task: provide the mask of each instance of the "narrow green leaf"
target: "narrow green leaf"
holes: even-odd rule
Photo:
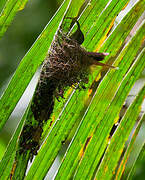
[[[129,1],[127,0],[121,0],[123,1],[116,0],[112,0],[110,3],[104,10],[101,14],[99,18],[97,20],[93,25],[89,31],[89,33],[85,38],[84,46],[85,44],[85,46],[89,45],[89,47],[94,49],[96,50],[100,49],[99,48],[103,43],[114,24],[115,19],[118,14],[121,10]],[[94,45],[94,41],[96,42]]]
[[[24,115],[17,128],[13,136],[10,141],[8,146],[7,147],[6,151],[1,161],[0,162],[0,178],[1,180],[5,180],[5,179],[9,178],[10,174],[14,159],[16,150],[16,145],[18,138],[19,135],[21,131],[22,127],[27,115],[28,111],[29,108],[28,107],[26,111],[25,111]]]
[[[4,7],[1,14],[0,15],[0,39],[6,31],[8,27],[12,21],[14,17],[18,11],[23,9],[25,6],[28,0],[15,0],[11,1],[7,1],[7,2]]]
[[[36,41],[22,60],[15,73],[11,80],[0,101],[0,130],[2,128],[12,112],[23,93],[30,81],[37,69],[43,61],[45,57],[49,47],[53,39],[53,37],[55,33],[58,28],[64,14],[70,2],[70,0],[65,0],[61,7],[58,10],[46,27],[40,35]]]
[[[103,10],[109,1],[110,0],[91,0],[89,5],[88,6],[85,10],[85,11],[80,17],[79,22],[81,26],[81,29],[84,33],[85,38],[87,34],[90,29],[91,27],[92,29],[92,25],[94,25],[97,21],[99,17],[100,19],[100,15]]]
[[[117,59],[115,64],[116,66],[119,62],[118,68],[119,67],[118,71],[111,70],[104,79],[100,85],[92,102],[88,112],[82,122],[80,127],[67,153],[67,155],[60,168],[56,177],[56,179],[62,178],[66,178],[67,177],[68,179],[74,175],[77,165],[78,167],[79,161],[82,164],[80,170],[78,178],[79,179],[87,177],[88,179],[88,174],[91,167],[93,171],[90,171],[91,175],[89,177],[91,178],[95,169],[95,168],[96,167],[92,168],[92,162],[97,152],[96,148],[100,150],[99,146],[95,148],[91,146],[95,146],[98,142],[100,138],[100,133],[96,137],[96,133],[94,136],[94,133],[99,125],[100,120],[103,119],[105,113],[120,84],[123,78],[131,64],[132,64],[134,57],[138,50],[142,41],[142,39],[144,35],[145,24],[144,23],[138,31],[136,35],[124,49],[120,55]],[[130,89],[140,73],[143,69],[145,64],[145,62],[140,63],[142,64],[136,64],[129,73],[121,87],[122,87],[121,92],[122,94],[122,88],[123,90],[126,85],[126,83],[131,82],[130,86],[128,86],[128,90],[131,90]],[[84,158],[86,157],[86,159],[82,159],[85,152],[84,151],[88,149],[89,149],[86,153],[88,152]],[[132,73],[136,74],[136,78],[132,78]],[[127,96],[128,92],[124,91],[125,95],[124,99]],[[87,143],[87,148],[83,148],[86,147],[85,143],[88,142],[88,138],[89,139],[89,143]],[[92,158],[88,158],[92,155],[90,154],[94,154]],[[92,139],[96,140],[95,143],[91,143],[94,142]],[[94,166],[98,166],[96,162]],[[136,44],[139,46],[135,48]],[[96,151],[92,153],[93,149],[94,150]],[[101,158],[98,158],[98,162],[99,160]],[[99,138],[97,141],[96,138]],[[90,148],[88,147],[90,144]],[[102,135],[101,138],[103,138]],[[87,162],[87,167],[86,165]]]
[[[108,57],[106,57],[105,62],[108,61],[109,58],[111,59],[115,57],[118,50],[119,53],[119,49],[123,46],[123,44],[126,38],[129,34],[130,31],[133,27],[137,21],[138,19],[142,14],[145,10],[145,0],[140,0],[136,2],[136,3],[130,10],[118,25],[114,30],[109,36],[105,42],[102,47],[98,48],[102,53],[102,51],[109,52],[110,54],[110,56]],[[113,41],[114,43],[111,42]]]
[[[108,53],[108,49],[110,52],[110,46],[111,48],[110,56],[105,58],[105,60],[109,58],[111,55],[111,60],[113,55],[114,56],[118,52],[122,45],[125,39],[129,33],[131,29],[136,22],[139,17],[139,14],[141,15],[143,11],[144,10],[142,1],[139,1],[130,12],[126,15],[122,21],[117,27],[115,30],[110,36],[105,43],[105,44],[102,49],[103,52],[104,48]],[[78,115],[80,116],[80,112],[81,112],[84,110],[85,113],[85,109],[88,107],[84,104],[88,104],[91,99],[90,98],[91,93],[93,89],[92,88],[88,88],[84,91],[76,92],[76,96],[75,93],[72,98],[69,100],[75,102],[74,105],[72,103],[69,109],[68,107],[70,113],[64,116],[66,120],[66,117],[69,121],[70,119],[71,118],[77,119],[79,118]],[[100,68],[98,68],[90,77],[89,83],[88,86],[89,87],[91,86],[92,82],[95,78],[96,76],[96,80],[99,79],[100,75],[99,76]],[[76,106],[76,102],[77,103],[75,99],[77,99],[79,103]],[[73,114],[71,113],[75,112],[76,113],[72,115],[74,116],[69,115],[69,114]],[[137,11],[138,9],[140,11]],[[92,18],[92,17],[93,16],[89,17]],[[122,31],[119,30],[122,29]],[[121,43],[118,42],[121,41]],[[134,16],[135,13],[135,18]],[[68,105],[69,107],[69,102]],[[135,12],[139,12],[137,13]]]
[[[31,179],[40,176],[44,177],[43,174],[45,175],[57,155],[60,148],[61,148],[62,144],[63,143],[60,143],[65,141],[70,131],[74,125],[79,123],[81,118],[86,110],[87,106],[91,99],[90,98],[90,94],[92,90],[87,88],[88,89],[77,92],[79,91],[76,91],[74,95],[70,97],[69,101],[65,108],[64,112],[61,115],[59,121],[56,122],[55,126],[50,133],[46,141],[43,145],[41,149],[35,159],[33,164],[28,173],[27,179]],[[115,43],[121,39],[122,39],[122,43],[125,39],[136,22],[140,15],[143,11],[143,9],[144,9],[140,0],[135,6],[125,17],[122,22],[118,25],[116,29],[107,40],[107,45],[109,49],[108,43],[112,47],[111,52],[113,54],[117,53],[121,46],[123,44],[119,43],[117,47]],[[88,87],[92,84],[92,81],[95,77],[100,71],[100,69],[93,74],[93,78],[91,76]],[[55,109],[53,117],[57,118],[58,116],[57,108]],[[139,13],[135,13],[138,8],[141,11],[137,11]],[[128,21],[128,23],[126,22],[124,26],[124,21]],[[133,14],[137,15],[134,18]],[[122,32],[117,30],[122,29]],[[112,36],[114,39],[114,41],[112,41]],[[118,32],[118,35],[116,35],[116,32]],[[90,16],[91,20],[92,16]],[[115,47],[116,46],[116,48],[112,48]],[[125,26],[126,28],[123,27]]]
[[[83,31],[84,35],[87,30],[88,27],[88,31],[91,26],[91,23],[87,23],[90,21],[96,21],[98,17],[98,16],[102,11],[106,4],[107,4],[108,0],[102,1],[103,0],[98,0],[96,4],[96,1],[94,0],[92,0],[90,5],[87,7],[86,8],[84,12],[81,17],[80,16],[79,23],[81,24],[81,28]],[[67,102],[69,96],[72,92],[73,90],[71,89],[67,92],[66,92],[64,96],[66,100],[61,100],[60,104],[59,102],[58,104],[57,101],[56,101],[53,114],[52,121],[50,121],[54,123],[57,118],[58,118],[59,114],[63,108],[65,102]],[[84,104],[89,103],[87,102],[86,102],[89,96],[88,89],[85,92],[88,94],[86,95],[85,95],[83,91],[83,94],[80,91],[75,94],[77,95],[73,95],[73,99],[70,101],[74,101],[78,96],[79,100],[78,101],[82,102],[83,106],[82,107],[80,102],[78,105],[79,108],[77,109],[78,113],[75,113],[75,115],[77,114],[78,115],[82,108],[83,108]],[[98,73],[97,71],[97,74],[95,73],[94,72],[93,77],[89,78],[91,79],[89,82],[88,87],[91,86],[92,82],[92,79],[95,79]],[[44,138],[48,133],[50,129],[50,127],[48,123],[45,128],[46,129],[44,135],[43,134]],[[64,31],[68,30],[68,26],[66,20],[64,19],[63,25]],[[68,14],[67,12],[66,17],[74,17],[74,14]],[[78,17],[80,13],[80,11],[79,12],[77,11],[75,16]],[[72,3],[70,6],[70,7],[75,7]],[[71,108],[71,114],[73,113],[73,108]],[[75,104],[71,104],[71,107],[74,106],[75,106]],[[86,4],[86,0],[85,2],[81,7],[80,10],[84,4]],[[91,100],[91,98],[89,98],[89,102]],[[84,109],[84,112],[86,107],[87,109],[87,105]],[[99,74],[98,78],[98,80],[100,76]],[[86,96],[86,97],[84,100],[84,96]],[[72,116],[75,118],[77,116]],[[77,122],[79,123],[79,119]],[[76,109],[74,110],[75,112],[76,110]],[[67,116],[66,118],[68,119]],[[73,9],[75,8],[71,8]],[[85,22],[84,20],[85,18]],[[89,92],[91,92],[90,90]],[[78,94],[79,92],[79,96]],[[81,93],[82,95],[80,95]],[[81,98],[79,97],[81,96]],[[69,107],[68,109],[70,109]],[[78,5],[78,2],[77,3]],[[70,120],[70,117],[69,118]]]
[[[22,178],[24,177],[28,162],[28,161],[31,157],[30,158],[31,154],[29,150],[24,153],[19,153],[19,151],[16,154],[15,161],[13,165],[14,168],[12,170],[12,177],[15,179],[20,178],[18,177]],[[26,124],[32,124],[34,123],[33,118],[35,118],[31,116],[33,116],[31,110],[30,110],[26,119]],[[78,3],[77,3],[77,7],[79,11],[79,9],[81,4],[79,4],[85,1],[83,0],[81,1]],[[71,7],[71,5],[75,3],[72,2],[76,2],[77,1],[71,1],[72,3],[70,5],[70,9]],[[21,148],[19,145],[18,147],[18,151],[20,147]],[[68,10],[67,14],[68,16],[69,8]],[[22,137],[21,135],[20,139]],[[63,26],[62,24],[61,27]]]
[[[138,123],[138,124],[134,131],[133,135],[129,144],[123,158],[122,159],[119,167],[117,171],[115,179],[121,179],[121,177],[123,173],[127,162],[133,147],[135,141],[138,134],[143,121],[145,120],[145,114],[144,114]],[[132,168],[132,170],[136,162],[140,152],[138,152],[138,156],[137,156],[135,160],[134,158],[134,164],[133,162]],[[130,173],[128,174],[131,174],[131,170]],[[145,141],[144,143],[143,146],[145,143]],[[129,175],[128,176],[129,178]]]
[[[104,99],[102,105],[102,109],[97,105],[94,104],[94,111],[96,115],[96,124],[93,125],[94,129],[94,133],[92,132],[93,136],[86,150],[85,154],[77,171],[76,176],[77,177],[79,178],[81,174],[83,174],[82,178],[86,177],[86,176],[91,178],[93,176],[97,166],[103,154],[108,143],[109,134],[112,128],[114,123],[118,120],[119,114],[119,112],[131,88],[143,70],[144,68],[144,64],[142,68],[142,63],[144,63],[142,57],[141,61],[140,59],[136,60],[136,62],[129,72],[126,76],[121,83],[119,88],[112,102],[111,101],[108,108],[105,107],[106,101],[109,103],[108,100],[113,95],[112,93],[116,87],[120,80],[121,73],[117,74],[119,75],[113,83],[113,81],[115,74],[114,75],[110,73],[102,83],[102,87],[109,82],[107,86],[111,85],[112,87]],[[122,62],[124,61],[125,65],[126,66],[127,64],[125,63],[128,59],[129,61],[134,58],[134,57],[129,60],[130,52],[128,47],[127,49],[127,53],[122,60]],[[94,102],[98,103],[102,103],[101,102],[97,102],[97,98],[99,98],[100,97],[96,96]],[[93,118],[90,113],[89,119]],[[136,35],[136,39],[138,39],[138,32]],[[133,48],[130,46],[128,46],[131,50]],[[118,59],[121,58],[121,53],[118,58]],[[131,43],[133,44],[132,45],[136,42],[135,41]],[[141,67],[139,64],[139,61],[141,63]],[[122,51],[123,54],[126,51]],[[134,77],[134,74],[136,74],[136,77]],[[102,93],[104,94],[104,92],[102,89]],[[88,137],[90,136],[88,133]],[[91,154],[93,154],[93,158],[92,156]],[[121,62],[120,65],[122,64],[123,65]],[[81,168],[84,167],[86,168]]]
[[[137,169],[136,169],[139,163],[140,164],[142,162],[144,162],[145,158],[145,141],[144,141],[138,153],[138,154],[135,155],[134,162],[133,163],[130,171],[127,175],[127,180],[132,180],[135,173]]]
[[[130,134],[132,129],[135,124],[138,117],[141,109],[141,105],[144,99],[145,93],[145,86],[144,86],[139,93],[137,97],[128,109],[115,133],[113,136],[109,145],[99,168],[96,175],[96,179],[112,179],[113,176],[115,172],[115,170],[118,164],[118,162],[124,148],[126,142]],[[144,55],[142,58],[144,57],[145,59],[145,52],[144,50]],[[117,176],[116,179],[119,179]]]
[[[84,10],[85,9],[87,8],[88,4],[91,0],[79,0],[81,1],[72,0],[71,5],[70,3],[70,7],[67,12],[65,16],[67,18],[64,18],[61,26],[63,30],[64,33],[68,33],[70,29],[70,23],[68,23],[68,20],[71,21],[73,20],[67,19],[68,17],[71,18],[76,18],[77,16],[77,19]]]
[[[1,12],[3,8],[6,3],[7,0],[1,0],[0,3],[0,12]]]

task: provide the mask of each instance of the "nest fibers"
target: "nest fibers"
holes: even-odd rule
[[[87,83],[87,78],[89,71],[89,66],[88,57],[86,54],[84,49],[78,44],[76,40],[71,39],[65,36],[61,33],[59,31],[59,36],[57,35],[51,47],[49,54],[45,60],[42,69],[41,74],[40,81],[44,81],[44,79],[49,79],[53,80],[55,85],[56,85],[56,94],[61,95],[61,92],[65,90],[65,88],[69,86],[70,87],[75,86],[78,82],[82,82],[79,84],[83,85],[81,84]]]

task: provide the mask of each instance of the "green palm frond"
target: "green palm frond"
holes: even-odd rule
[[[130,91],[142,73],[145,67],[145,50],[144,46],[145,34],[145,19],[139,26],[132,37],[128,40],[127,38],[134,26],[145,10],[145,0],[138,0],[118,24],[114,26],[117,15],[127,6],[129,0],[111,0],[86,0],[65,0],[61,6],[27,53],[22,60],[4,93],[0,101],[0,129],[2,129],[15,107],[36,71],[43,61],[45,57],[57,30],[61,27],[65,33],[68,33],[70,26],[66,17],[74,17],[78,19],[82,30],[85,36],[85,40],[82,46],[89,51],[106,52],[110,54],[104,59],[104,63],[112,64],[119,69],[103,70],[101,66],[93,68],[89,77],[89,81],[85,89],[68,89],[64,95],[65,99],[63,99],[59,103],[56,99],[53,113],[51,117],[45,125],[41,139],[41,147],[24,179],[44,179],[52,166],[54,161],[58,155],[64,144],[69,142],[66,152],[55,175],[55,179],[84,179],[105,179],[121,179],[132,150],[135,141],[144,119],[144,114],[141,120],[137,123],[141,110],[141,106],[145,96],[145,87],[143,87],[129,107],[128,106],[126,112],[121,118],[120,113]],[[9,179],[10,175],[13,175],[14,160],[16,152],[16,147],[22,127],[27,118],[30,113],[29,107],[28,107],[9,144],[3,158],[0,163],[0,179]],[[23,180],[29,158],[19,156],[17,159],[16,175],[12,179],[18,178]],[[1,37],[6,30],[7,24],[11,22],[17,10],[12,13],[5,13],[10,22],[4,21],[1,32]],[[141,152],[144,153],[143,149],[144,144],[143,142],[141,148],[137,155],[132,167],[134,167]],[[111,135],[112,129],[118,121],[118,126]],[[128,140],[133,130],[134,134],[129,142]],[[74,32],[76,27],[73,27],[71,32]],[[132,174],[132,169],[129,170]],[[2,12],[5,10],[5,6]]]

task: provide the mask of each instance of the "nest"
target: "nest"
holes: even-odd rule
[[[31,158],[36,154],[39,149],[40,145],[40,141],[43,130],[43,126],[45,122],[49,119],[53,111],[54,105],[54,99],[56,96],[58,100],[59,97],[63,97],[64,90],[68,87],[75,87],[77,84],[81,89],[88,82],[88,78],[89,68],[92,64],[96,63],[96,59],[101,60],[107,55],[103,53],[98,53],[88,52],[83,49],[76,40],[70,38],[59,32],[52,44],[50,49],[49,54],[46,58],[43,64],[40,76],[33,98],[32,102],[31,107],[32,114],[30,113],[22,131],[20,141],[20,153],[23,153],[30,149]],[[32,123],[31,121],[32,115],[34,116]]]
[[[54,41],[50,49],[49,54],[45,60],[42,69],[40,79],[41,82],[47,81],[47,79],[52,80],[56,85],[56,89],[58,95],[59,93],[61,97],[61,92],[63,92],[69,85],[69,87],[73,87],[80,82],[80,86],[87,82],[88,71],[87,56],[84,49],[80,47],[80,46],[77,42],[77,41],[71,39],[61,33],[58,33],[60,34],[56,36]]]

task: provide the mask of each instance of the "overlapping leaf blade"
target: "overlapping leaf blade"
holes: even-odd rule
[[[82,115],[79,114],[80,110],[86,110],[87,106],[85,107],[86,102],[89,97],[89,92],[88,88],[85,92],[85,93],[82,91],[73,96],[70,100],[64,112],[60,118],[58,122],[56,122],[55,126],[51,132],[50,133],[47,139],[39,153],[36,158],[28,174],[27,179],[30,179],[36,177],[40,177],[43,173],[46,174],[47,170],[50,166],[54,160],[62,144],[61,143],[62,141],[63,143],[74,124],[78,123],[78,119],[82,118],[83,113]],[[113,55],[119,50],[127,35],[128,34],[138,18],[140,16],[144,9],[142,6],[142,2],[140,0],[136,5],[124,19],[124,20],[117,28],[108,39],[108,44],[106,43],[108,45],[110,43],[109,38],[114,38],[114,40],[119,41],[121,40],[119,38],[122,38],[122,40],[118,47],[112,49],[112,53]],[[126,33],[119,31],[118,36],[118,39],[113,33],[117,34],[117,30],[121,28],[124,27],[124,29]],[[112,40],[110,46],[112,46],[117,45]],[[100,70],[96,73],[95,71],[94,75],[98,74]],[[137,14],[136,12],[137,7],[139,10]],[[37,167],[37,172],[35,171],[35,167]],[[128,20],[129,22],[127,23],[123,23]],[[135,13],[138,16],[134,16]],[[42,165],[41,167],[40,163],[41,161]],[[138,15],[139,11],[141,13]],[[86,98],[84,100],[83,96],[84,97]],[[39,167],[37,166],[39,163]],[[76,118],[77,119],[77,123],[76,120]],[[135,19],[133,18],[136,17]],[[53,145],[54,142],[54,147]]]
[[[43,179],[59,151],[66,138],[67,138],[74,125],[78,125],[84,114],[85,114],[84,118],[73,141],[72,145],[68,151],[66,158],[61,167],[55,179],[66,179],[75,175],[75,179],[82,179],[86,177],[90,179],[93,177],[98,163],[103,153],[108,142],[107,138],[110,130],[129,91],[143,69],[144,67],[144,62],[138,66],[138,62],[132,66],[131,72],[134,74],[128,73],[126,77],[126,82],[123,78],[128,70],[133,61],[133,57],[137,54],[143,40],[143,36],[145,28],[143,24],[132,41],[132,46],[127,53],[130,43],[126,46],[115,62],[116,67],[118,63],[121,68],[118,72],[113,70],[107,74],[103,81],[104,85],[100,86],[92,102],[90,95],[94,93],[95,88],[91,84],[97,75],[96,81],[100,78],[100,68],[94,72],[90,79],[87,90],[79,92],[77,91],[69,98],[67,103],[61,113],[58,121],[56,121],[55,125],[44,143],[31,168],[26,179],[38,179]],[[66,16],[71,17],[80,17],[80,22],[82,29],[88,40],[85,40],[84,45],[87,49],[92,50],[99,49],[97,50],[110,52],[110,56],[105,59],[105,61],[113,62],[117,53],[119,52],[123,45],[125,39],[137,20],[144,10],[145,1],[139,0],[108,38],[108,35],[113,25],[115,17],[128,2],[127,0],[121,2],[113,0],[100,16],[97,14],[94,15],[95,11],[100,7],[99,12],[104,8],[108,1],[98,0],[99,6],[95,1],[91,1],[91,5],[87,6],[88,1],[84,2],[83,0],[79,2],[72,0],[71,8],[67,12]],[[27,85],[40,63],[39,61],[33,70],[31,67],[30,73],[28,70],[28,76],[24,73],[24,77],[28,79],[20,93],[16,98],[16,100],[10,108],[9,104],[3,107],[8,107],[8,115],[4,117],[4,120],[2,126],[12,111]],[[52,119],[56,120],[59,114],[58,111],[62,109],[64,101],[55,107],[54,113]],[[43,44],[43,40],[50,43],[59,24],[58,22],[56,29],[51,34],[51,40],[47,38],[45,32],[47,28],[45,29],[44,38],[42,41],[35,41]],[[49,47],[45,45],[42,45],[41,54],[39,60],[44,57]],[[66,31],[70,28],[69,27],[66,20],[64,20],[62,25]],[[8,93],[3,95],[6,99],[10,94],[10,90],[8,86]],[[129,58],[129,62],[125,61],[120,63],[120,59]],[[31,49],[26,56],[28,61],[28,59],[31,55]],[[14,87],[15,82],[12,81],[10,88]],[[24,65],[22,69],[28,65],[25,59]],[[67,92],[67,99],[72,91],[72,90]],[[122,98],[119,102],[119,95],[123,94]],[[1,99],[3,100],[0,106],[4,105],[5,99]],[[90,107],[87,114],[86,111],[90,102]],[[94,24],[87,25],[90,20]],[[69,159],[69,154],[73,153],[71,159]],[[15,97],[16,92],[12,94],[12,98]],[[17,76],[22,73],[21,68]],[[113,114],[114,106],[117,106],[114,113]],[[64,8],[62,13],[60,8],[61,15],[65,12]],[[105,123],[110,121],[106,128]],[[103,45],[103,41],[107,38],[106,42]],[[74,12],[72,8],[77,6]],[[120,87],[120,91],[116,91],[118,87]],[[98,102],[97,106],[95,105],[94,101]],[[135,74],[136,78],[131,79]],[[5,115],[4,111],[0,116]],[[127,83],[128,88],[124,88]],[[57,16],[60,22],[60,16]],[[34,53],[37,51],[32,51],[32,55]],[[92,25],[93,29],[89,29]],[[114,83],[116,83],[114,91]],[[17,87],[20,87],[21,82]],[[84,10],[86,11],[81,15]],[[96,117],[97,115],[97,124],[96,121]],[[89,127],[87,130],[84,128]],[[139,39],[136,39],[138,35]],[[96,84],[95,80],[93,84]],[[100,113],[96,112],[100,110]],[[100,129],[104,127],[104,130]],[[102,138],[100,135],[102,132]],[[92,149],[97,151],[95,152]],[[85,17],[87,17],[85,21]],[[98,141],[96,141],[98,137]]]
[[[0,39],[6,31],[8,27],[12,21],[14,17],[18,11],[23,9],[28,0],[15,0],[11,1],[7,1],[0,15]],[[1,5],[3,5],[2,3]]]
[[[3,8],[7,1],[8,0],[1,0],[0,3],[0,12],[1,12]]]
[[[37,69],[43,61],[45,57],[51,43],[53,39],[53,37],[55,33],[58,28],[64,14],[70,2],[69,0],[66,0],[62,5],[48,24],[44,30],[40,35],[36,41],[22,60],[11,80],[0,101],[0,129],[2,128],[12,112],[23,93],[33,76]]]
[[[126,142],[132,129],[135,124],[140,112],[140,107],[144,99],[145,91],[145,85],[140,92],[138,96],[127,111],[115,133],[112,138],[110,143],[105,154],[102,162],[101,165],[100,165],[96,175],[96,179],[112,179],[113,176],[115,172],[115,170],[118,164],[119,159],[122,153]],[[145,58],[145,50],[144,52],[144,56],[141,57],[144,58]],[[117,177],[116,177],[116,179],[121,179]]]
[[[120,163],[120,165],[117,171],[115,179],[121,179],[121,178],[126,166],[126,164],[131,153],[134,145],[134,143],[139,132],[142,124],[145,119],[145,113],[141,118],[137,125],[137,126],[134,131],[133,135],[130,142],[124,155]],[[132,172],[132,170],[134,167],[140,153],[138,153],[136,158],[134,158],[134,164],[133,162],[131,170],[128,176],[129,177]],[[142,149],[143,145],[144,147],[145,142],[144,141],[141,148]],[[141,150],[139,151],[141,152]]]
[[[129,173],[125,174],[127,178],[127,180],[129,180],[133,179],[133,177],[136,171],[136,169],[138,165],[139,164],[143,162],[144,162],[145,158],[145,149],[144,151],[145,147],[145,142],[143,142],[143,144],[141,145],[143,145],[141,149],[139,151],[135,156],[134,161],[132,165],[131,170],[130,169]],[[143,174],[144,176],[144,173]]]
[[[57,21],[56,25],[60,25],[57,23],[59,23],[62,18],[64,14],[62,14],[66,11],[67,11],[67,15],[69,16],[69,14],[73,13],[69,11],[69,10],[73,8],[71,8],[67,10],[67,5],[70,4],[70,2],[71,2],[71,4],[70,6],[74,6],[74,3],[76,6],[76,1],[71,1],[65,1],[61,8],[60,9],[58,13],[58,14],[55,15],[52,21],[55,21],[51,24],[50,22],[51,26],[49,28],[49,23],[48,25],[44,31],[42,33],[32,48],[33,51],[32,52],[38,48],[36,45],[39,45],[37,46],[42,45],[39,43],[43,43],[39,41],[39,39],[43,39],[43,41],[46,41],[47,40],[46,31],[51,30],[53,31],[54,34],[57,29],[53,28],[55,29],[52,28],[53,24],[56,20],[57,18]],[[77,7],[78,7],[75,12],[77,13],[75,14],[77,14],[80,8],[80,7],[84,1],[85,0],[80,1],[78,4],[77,2]],[[23,162],[23,168],[21,165],[20,170],[21,172],[25,170],[25,167],[27,163],[27,160],[24,164]],[[13,147],[11,148],[15,148],[16,142],[13,142],[14,139],[15,141],[15,138],[13,138],[12,141],[12,145]],[[12,168],[10,167],[12,164],[9,165],[8,163],[8,167],[6,164],[5,169],[6,169],[10,168],[8,169]],[[15,78],[18,79],[18,74],[15,74]],[[26,57],[29,55],[30,56],[29,52],[25,57],[25,59],[29,57]],[[20,65],[19,68],[24,68],[24,67]],[[26,65],[25,63],[27,62],[22,62]],[[18,134],[17,132],[17,136],[18,138]],[[60,19],[59,22],[58,19],[59,19]],[[50,37],[53,38],[53,37],[54,36]],[[74,10],[73,12],[74,15]],[[8,155],[7,153],[6,156]],[[21,163],[21,158],[20,161]],[[44,35],[44,39],[43,37]],[[1,168],[3,168],[2,166]],[[23,174],[22,172],[21,174]],[[44,46],[43,47],[44,49]],[[31,69],[30,70],[31,72]],[[5,159],[5,156],[4,157]]]
[[[16,146],[18,139],[20,133],[24,122],[26,118],[29,107],[28,107],[25,113],[16,130],[13,136],[10,141],[9,145],[8,145],[5,153],[1,161],[0,162],[0,178],[1,180],[5,180],[5,179],[9,178],[12,166],[14,161],[16,150]]]
[[[69,178],[73,176],[80,162],[80,166],[78,170],[78,174],[76,174],[76,179],[82,179],[88,177],[91,179],[103,153],[106,147],[102,145],[103,142],[107,143],[104,138],[108,133],[108,129],[106,135],[100,134],[103,127],[104,132],[105,130],[104,126],[109,129],[109,125],[105,126],[106,122],[104,116],[119,86],[121,87],[119,93],[123,94],[122,93],[127,84],[131,84],[127,86],[125,93],[124,91],[125,96],[122,97],[118,103],[123,103],[133,84],[137,80],[132,78],[132,73],[136,75],[136,79],[140,72],[141,73],[144,68],[144,63],[142,62],[140,67],[138,61],[136,64],[123,82],[122,81],[123,78],[133,61],[135,53],[131,58],[130,53],[134,52],[131,50],[134,49],[134,45],[136,45],[135,41],[137,41],[138,47],[136,50],[136,54],[140,46],[139,44],[141,43],[144,35],[144,23],[139,31],[129,44],[125,47],[120,55],[115,62],[116,66],[119,62],[119,70],[117,71],[111,70],[106,76],[99,87],[93,100],[90,107],[88,112],[83,120],[81,125],[78,130],[77,134],[74,139],[68,151],[65,159],[62,164],[56,177],[56,179],[63,178]],[[113,119],[113,123],[116,117],[116,113]],[[140,37],[140,41],[138,36],[142,32]],[[121,95],[117,96],[117,101],[120,96]],[[139,69],[137,72],[137,64]],[[109,117],[109,123],[111,120],[109,115]],[[100,128],[100,124],[102,124],[102,128]],[[87,142],[87,148],[85,147]],[[129,59],[128,54],[130,57]],[[134,72],[135,68],[136,71]],[[100,150],[100,152],[97,151]],[[68,160],[71,159],[71,161]],[[114,105],[113,108],[114,110]],[[89,138],[89,143],[88,141]]]

